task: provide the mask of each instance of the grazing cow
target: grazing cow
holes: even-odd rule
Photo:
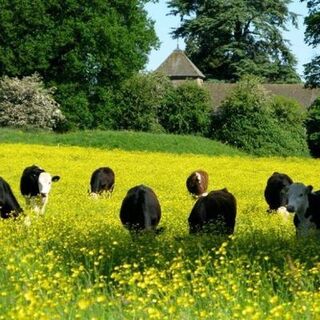
[[[161,217],[161,207],[156,195],[152,189],[144,185],[140,185],[132,188],[128,191],[122,203],[120,211],[120,219],[123,225],[131,232],[135,232],[144,230],[148,231],[152,231],[156,233],[156,234],[161,232],[163,228],[156,229],[156,228],[160,221]]]
[[[320,231],[320,191],[312,192],[313,186],[306,186],[302,183],[294,183],[284,189],[285,195],[285,199],[287,211],[294,214],[294,224],[296,228],[297,236],[305,236],[310,234],[314,231]]]
[[[264,193],[265,199],[268,205],[269,205],[269,209],[267,211],[271,213],[273,210],[277,210],[283,206],[284,205],[283,200],[283,189],[293,183],[292,179],[287,175],[282,173],[275,172],[269,177]]]
[[[15,218],[19,216],[19,214],[23,212],[23,211],[15,197],[13,193],[9,184],[1,177],[0,178],[0,208],[1,218],[5,219],[10,217],[14,217]]]
[[[21,194],[25,197],[27,206],[34,210],[35,212],[39,213],[44,214],[46,203],[47,205],[48,197],[51,187],[51,183],[59,180],[61,178],[58,176],[52,176],[47,172],[41,168],[35,165],[33,165],[24,169],[20,182],[20,188]]]
[[[208,181],[208,173],[202,170],[198,170],[191,173],[186,182],[186,186],[188,190],[192,195],[192,196],[196,198],[200,196],[204,196],[207,195]]]
[[[90,194],[91,196],[96,197],[104,192],[106,192],[110,197],[114,189],[115,181],[115,176],[114,172],[111,168],[107,167],[102,167],[97,169],[92,173],[92,174],[90,182],[90,188],[91,186]]]
[[[215,234],[232,234],[234,231],[237,207],[236,209],[236,198],[225,188],[223,189],[209,192],[207,196],[203,196],[198,199],[193,208],[188,219],[189,225],[189,232],[194,233],[202,231],[207,232],[211,232]]]

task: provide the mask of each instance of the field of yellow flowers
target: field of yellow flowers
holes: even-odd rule
[[[22,144],[1,144],[0,174],[11,186],[21,205],[26,207],[19,191],[19,182],[22,171],[27,165],[38,164],[52,174],[61,176],[61,180],[53,185],[44,217],[36,217],[31,212],[25,211],[30,217],[31,225],[27,226],[23,220],[0,220],[0,319],[291,319],[320,319],[320,241],[314,238],[296,239],[292,219],[266,213],[267,206],[264,200],[263,193],[267,179],[274,171],[285,172],[295,180],[314,185],[315,190],[320,189],[319,161],[310,159],[234,157],[221,156],[217,157],[141,152],[112,151],[78,147],[26,145]],[[209,236],[188,235],[187,218],[195,201],[186,193],[185,179],[191,171],[201,168],[209,173],[209,190],[226,187],[237,197],[238,211],[235,234],[229,238]],[[150,186],[158,196],[162,209],[162,219],[159,225],[166,228],[164,233],[155,238],[145,235],[133,240],[118,220],[121,202],[129,188],[142,183]],[[92,171],[101,166],[110,166],[116,172],[116,186],[112,198],[89,199],[87,192]]]

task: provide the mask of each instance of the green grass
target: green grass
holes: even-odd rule
[[[193,154],[212,155],[216,156],[221,155],[236,156],[245,154],[237,149],[206,138],[195,136],[189,136],[166,134],[156,134],[140,132],[124,131],[101,131],[97,130],[91,131],[79,131],[62,134],[58,134],[50,132],[38,131],[26,131],[10,129],[0,129],[0,143],[22,143],[48,145],[62,145],[71,146],[92,147],[104,149],[120,149],[130,151],[140,151],[163,152],[178,154],[188,153]]]

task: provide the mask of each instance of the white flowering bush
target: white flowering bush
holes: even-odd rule
[[[0,127],[6,127],[27,128],[25,129],[36,128],[47,129],[51,130],[56,128],[65,119],[59,107],[59,104],[53,99],[53,88],[45,88],[41,78],[38,74],[32,74],[34,75],[24,77],[20,79],[16,77],[12,78],[5,76],[0,81]]]

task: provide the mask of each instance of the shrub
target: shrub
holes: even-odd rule
[[[312,156],[316,157],[320,157],[320,96],[319,98],[315,100],[308,110],[307,115],[306,123],[307,135],[307,140],[310,151]]]
[[[188,81],[181,84],[172,90],[168,92],[165,103],[160,110],[159,116],[160,124],[165,128],[167,132],[182,134],[193,134],[197,133],[205,135],[208,129],[211,108],[209,94],[203,87],[198,86],[195,82]]]
[[[53,129],[59,127],[64,120],[64,117],[59,108],[59,104],[54,100],[53,95],[54,89],[52,88],[48,89],[44,87],[42,80],[38,74],[33,74],[35,75],[24,77],[21,79],[15,78],[3,77],[0,81],[0,126],[12,127],[30,129],[30,128]]]
[[[164,131],[160,124],[159,125],[158,116],[159,110],[167,93],[172,89],[172,85],[169,79],[164,75],[157,73],[148,73],[144,74],[136,74],[122,85],[121,92],[118,93],[115,105],[110,111],[110,116],[113,120],[114,125],[114,129],[121,129],[158,132]]]
[[[302,117],[295,107],[292,107],[292,102],[281,98],[276,98],[272,99],[262,87],[258,78],[250,76],[246,76],[241,80],[231,94],[214,113],[212,117],[211,130],[211,136],[223,142],[230,144],[253,154],[262,155],[278,155],[285,156],[294,155],[299,156],[308,154],[302,122]],[[294,119],[300,119],[295,123]]]

